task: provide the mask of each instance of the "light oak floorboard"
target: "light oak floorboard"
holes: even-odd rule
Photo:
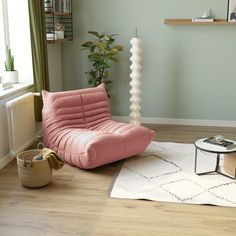
[[[0,171],[0,236],[63,236],[67,235],[96,236],[167,236],[178,235],[183,236],[187,235],[192,236],[231,236],[236,235],[236,208],[183,204],[179,204],[139,200],[135,200],[115,199],[108,196],[108,192],[114,177],[122,162],[115,163],[92,170],[82,170],[78,168],[66,165],[60,170],[53,173],[53,177],[51,183],[44,187],[36,189],[25,188],[20,184],[17,173],[16,161],[14,161]],[[197,138],[206,137],[218,134],[222,134],[231,139],[236,139],[236,128],[197,127],[188,126],[148,125],[148,127],[153,129],[157,132],[156,141],[167,141],[193,143]]]

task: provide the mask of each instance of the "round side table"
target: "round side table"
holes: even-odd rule
[[[219,167],[220,157],[221,154],[225,154],[236,153],[236,147],[235,147],[228,149],[225,148],[220,146],[204,142],[207,138],[203,138],[198,140],[195,142],[195,160],[194,171],[197,175],[201,175],[215,173],[215,172],[230,178],[232,179],[236,179],[236,170],[235,168],[234,176],[228,175],[226,174],[221,172]],[[207,152],[216,154],[216,162],[215,169],[210,171],[204,172],[197,172],[198,151],[198,150],[201,150]],[[233,140],[228,140],[231,141]]]

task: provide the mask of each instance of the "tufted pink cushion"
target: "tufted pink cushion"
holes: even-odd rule
[[[154,137],[154,132],[144,127],[117,122],[112,121],[108,98],[103,84],[95,88],[90,88],[78,90],[51,93],[46,91],[42,91],[44,105],[43,108],[43,132],[44,142],[46,146],[52,149],[68,163],[82,168],[87,169],[96,167],[119,160],[135,155],[144,151],[146,147]]]

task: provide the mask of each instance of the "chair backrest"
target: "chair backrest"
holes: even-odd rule
[[[60,92],[49,92],[44,90],[42,91],[43,101],[44,104],[42,113],[43,117],[43,128],[46,129],[53,130],[57,128],[61,128],[65,127],[70,128],[82,128],[90,129],[94,127],[107,120],[111,120],[111,115],[109,103],[107,95],[104,84],[102,84],[95,88],[89,88],[77,90],[73,90]]]

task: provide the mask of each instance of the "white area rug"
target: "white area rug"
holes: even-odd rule
[[[144,199],[169,202],[196,204],[206,204],[236,207],[236,181],[218,174],[205,175],[199,176],[194,173],[194,166],[195,148],[193,144],[185,144],[161,142],[152,142],[145,151],[144,153],[134,158],[128,159],[123,165],[114,183],[110,196],[116,198],[139,199]],[[198,156],[198,171],[207,171],[214,170],[216,158],[213,154],[206,153],[199,151]],[[223,160],[221,158],[221,166]]]

